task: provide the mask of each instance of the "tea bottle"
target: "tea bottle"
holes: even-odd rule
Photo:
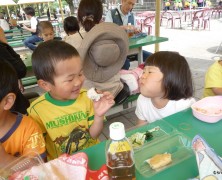
[[[107,141],[106,148],[106,163],[108,171],[109,179],[112,180],[135,180],[135,164],[133,154],[133,150],[128,140],[125,136],[125,131],[123,123],[119,122],[114,122],[116,123],[112,123],[109,127],[110,133],[110,140]]]
[[[133,36],[134,34],[134,30],[132,25],[130,24],[132,23],[128,23],[127,29],[127,33],[129,38]]]

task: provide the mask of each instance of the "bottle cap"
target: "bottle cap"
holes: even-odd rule
[[[120,122],[116,122],[112,123],[109,127],[110,133],[110,138],[113,140],[120,140],[124,138],[125,136],[125,131],[124,124]]]

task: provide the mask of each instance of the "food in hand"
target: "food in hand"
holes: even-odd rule
[[[172,162],[171,154],[169,153],[165,153],[163,154],[157,154],[150,159],[146,160],[146,162],[150,165],[152,169],[156,170],[167,165],[168,164]]]
[[[103,97],[103,94],[99,94],[96,90],[96,88],[92,88],[88,90],[87,93],[88,98],[92,100],[99,101],[100,98]]]

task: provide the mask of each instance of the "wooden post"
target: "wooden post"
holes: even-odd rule
[[[59,0],[59,4],[61,12],[62,19],[62,23],[64,19],[64,16],[62,8],[62,4],[61,0]]]
[[[156,7],[155,22],[155,36],[159,37],[160,35],[160,14],[161,4],[161,0],[156,0]],[[155,44],[155,52],[158,52],[159,50],[159,43]]]
[[[11,19],[11,14],[10,14],[8,6],[5,7],[7,7],[7,11],[9,16],[9,19]]]

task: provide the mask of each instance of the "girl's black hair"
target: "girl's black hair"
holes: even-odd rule
[[[77,18],[73,16],[68,16],[70,17],[66,17],[64,20],[64,24],[63,22],[64,26],[64,29],[66,33],[66,34],[70,35],[68,34],[72,32],[74,33],[79,31],[80,29],[79,24]]]
[[[79,5],[78,12],[78,19],[80,23],[81,23],[84,28],[86,32],[90,31],[93,27],[101,21],[103,12],[103,8],[101,0],[81,0]]]
[[[193,88],[192,77],[190,69],[188,64],[185,58],[178,53],[174,52],[166,51],[161,51],[155,53],[148,57],[145,64],[147,66],[153,66],[158,67],[163,74],[163,80],[162,84],[165,91],[164,99],[165,98],[172,100],[186,99],[193,96]]]

